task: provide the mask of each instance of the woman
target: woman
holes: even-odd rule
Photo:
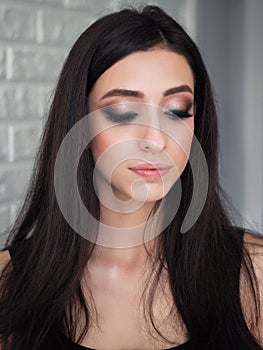
[[[197,47],[181,27],[161,9],[155,6],[146,6],[141,10],[127,9],[103,17],[90,26],[78,39],[68,56],[61,73],[45,127],[30,186],[22,209],[10,233],[9,239],[1,256],[2,266],[1,289],[0,328],[3,349],[226,349],[262,349],[263,333],[260,297],[262,286],[262,238],[233,225],[225,209],[224,194],[218,182],[217,120],[209,78]],[[94,220],[82,222],[82,208],[75,200],[76,191],[71,172],[72,164],[77,167],[77,185],[82,200]],[[203,188],[189,217],[189,210],[196,183]],[[83,152],[79,143],[87,134],[89,141]],[[151,236],[142,236],[150,218],[155,218],[147,232]],[[77,135],[71,143],[69,135],[77,124]],[[139,227],[143,229],[136,236],[131,232]],[[204,156],[195,152],[199,143]],[[177,209],[176,204],[181,190],[181,198]],[[64,169],[65,159],[71,164]]]

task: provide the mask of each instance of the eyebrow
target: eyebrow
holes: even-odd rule
[[[114,96],[126,96],[130,97],[143,98],[144,96],[144,94],[142,92],[133,90],[121,89],[117,89],[117,88],[109,91],[99,99],[102,100],[102,99]],[[182,92],[191,92],[189,93],[193,94],[193,92],[191,88],[187,85],[183,85],[175,87],[174,87],[167,90],[163,93],[163,97]]]

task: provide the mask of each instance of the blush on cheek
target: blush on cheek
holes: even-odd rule
[[[106,133],[100,133],[91,141],[90,146],[93,156],[95,162],[105,150],[109,148],[112,143],[112,141],[109,135],[106,135]]]

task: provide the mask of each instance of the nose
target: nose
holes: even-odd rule
[[[166,145],[166,135],[162,131],[158,125],[153,126],[143,126],[143,131],[139,140],[139,146],[141,150],[146,152],[157,153],[161,152],[165,149]]]

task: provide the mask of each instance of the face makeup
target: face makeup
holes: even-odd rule
[[[101,75],[94,85],[88,100],[90,113],[99,111],[97,116],[91,120],[91,127],[94,137],[90,144],[90,149],[95,162],[99,164],[100,181],[104,181],[112,188],[115,195],[121,200],[128,200],[132,198],[139,201],[140,186],[141,182],[141,192],[146,186],[149,201],[157,201],[165,196],[179,177],[187,163],[194,129],[194,81],[191,69],[187,61],[183,56],[167,50],[157,50],[137,52],[124,58],[116,63]],[[137,187],[136,198],[132,189],[135,182]]]

